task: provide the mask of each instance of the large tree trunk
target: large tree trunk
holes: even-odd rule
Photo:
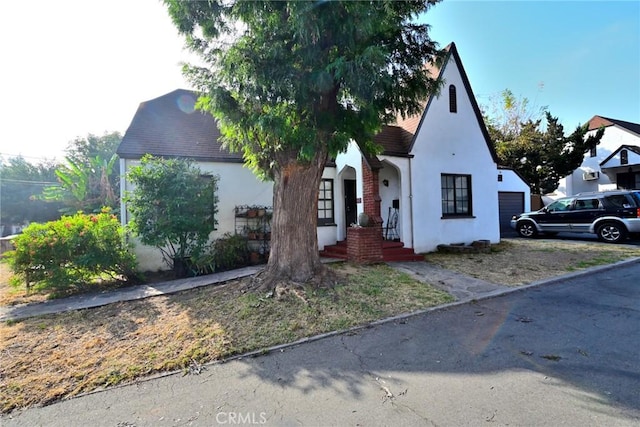
[[[303,163],[295,159],[294,154],[285,162],[281,162],[274,175],[273,215],[271,225],[271,251],[266,269],[258,278],[261,288],[270,289],[281,283],[293,282],[295,284],[309,283],[317,285],[325,285],[326,271],[320,260],[317,238],[317,210],[319,186],[327,156],[325,150],[317,153],[310,163]]]

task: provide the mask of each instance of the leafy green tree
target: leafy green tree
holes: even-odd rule
[[[197,105],[217,118],[227,147],[244,153],[245,161],[257,174],[274,182],[271,252],[266,270],[261,278],[263,287],[270,288],[280,281],[311,282],[318,284],[327,272],[320,262],[316,233],[318,188],[326,160],[345,150],[350,140],[354,140],[367,150],[375,151],[371,138],[386,123],[392,122],[398,113],[405,115],[421,112],[424,100],[441,86],[426,70],[425,65],[438,59],[442,53],[428,35],[429,25],[416,23],[415,19],[438,1],[224,1],[190,2],[178,0],[164,0],[175,25],[186,38],[188,46],[207,63],[207,67],[185,66],[185,74],[202,93]]]
[[[60,166],[56,171],[57,185],[46,187],[41,198],[48,201],[61,201],[65,206],[60,210],[68,215],[79,211],[88,212],[100,212],[103,207],[108,207],[114,212],[119,212],[119,191],[120,171],[116,153],[117,148],[122,139],[120,132],[112,132],[99,136],[91,134],[84,138],[77,138],[69,143],[66,150],[65,164]]]
[[[216,225],[217,201],[216,193],[218,177],[205,175],[189,160],[155,158],[148,155],[141,159],[141,164],[130,169],[127,175],[128,180],[133,184],[134,189],[126,195],[127,207],[131,215],[129,223],[130,230],[139,237],[142,243],[158,248],[168,266],[175,268],[175,260],[182,261],[189,257],[201,255]]]
[[[25,158],[18,156],[0,162],[0,223],[6,226],[34,222],[43,222],[53,220],[61,217],[58,209],[62,207],[61,203],[48,204],[38,198],[44,187],[56,181],[55,171],[58,166],[54,161],[46,161],[36,164],[28,162]],[[5,233],[10,232],[5,229]]]
[[[122,135],[116,131],[114,132],[106,132],[101,136],[90,134],[83,138],[77,138],[69,143],[65,151],[67,158],[77,165],[82,165],[89,169],[93,168],[98,176],[98,180],[104,179],[101,173],[105,170],[101,168],[96,169],[93,163],[94,159],[99,158],[104,162],[109,163],[114,156],[119,145],[122,140]],[[115,195],[119,195],[120,173],[120,169],[119,162],[115,161],[110,167],[108,178],[110,187]],[[106,188],[106,183],[103,183],[102,188]]]
[[[545,114],[548,109],[546,106],[540,107],[533,106],[527,97],[518,97],[509,89],[505,89],[496,96],[491,97],[491,104],[483,107],[484,112],[484,118],[491,137],[495,141],[516,139],[520,133],[524,124],[528,122],[534,122],[543,119]]]
[[[512,168],[517,171],[529,182],[532,192],[536,194],[544,194],[552,192],[557,188],[561,178],[572,173],[584,161],[584,154],[599,144],[604,132],[603,128],[595,134],[585,138],[588,129],[587,125],[578,126],[574,132],[565,137],[563,126],[559,123],[557,117],[545,112],[546,125],[541,129],[542,120],[530,121],[521,123],[517,132],[504,135],[494,128],[493,133],[495,148],[501,164]]]
[[[99,212],[105,206],[117,212],[119,208],[119,201],[111,182],[114,175],[114,168],[117,163],[117,157],[114,153],[108,161],[103,159],[99,156],[87,159],[88,165],[73,157],[66,157],[66,164],[56,169],[55,173],[58,180],[58,185],[47,187],[43,190],[42,199],[52,201],[61,201],[66,206],[60,211],[69,214],[79,211],[88,212]]]

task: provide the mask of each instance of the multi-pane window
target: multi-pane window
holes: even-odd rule
[[[468,216],[472,215],[471,175],[449,174],[441,174],[442,212],[443,216]]]
[[[598,148],[594,147],[590,149],[590,157],[593,158],[597,156],[597,149]]]
[[[323,225],[334,224],[334,208],[333,185],[333,179],[321,179],[318,198],[318,216],[317,225]]]
[[[457,111],[457,101],[456,88],[454,85],[450,85],[449,88],[449,102],[450,112],[452,113],[456,113]]]

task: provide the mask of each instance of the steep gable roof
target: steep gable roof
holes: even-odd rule
[[[588,130],[596,130],[602,127],[607,127],[616,125],[628,131],[640,136],[640,124],[609,118],[601,116],[595,115],[589,120],[588,125]]]
[[[639,155],[640,155],[640,147],[632,145],[622,145],[618,148],[600,163],[600,166],[603,167],[612,159],[616,156],[623,150],[627,150]]]
[[[242,162],[242,155],[237,153],[231,153],[221,147],[220,138],[220,133],[215,120],[210,114],[195,110],[194,105],[198,96],[195,92],[182,89],[178,89],[154,99],[141,103],[116,152],[122,158],[130,158],[137,159],[146,154],[162,157],[180,157],[191,158],[198,161],[215,161]]]
[[[498,164],[498,158],[492,143],[488,132],[465,70],[456,47],[455,43],[452,42],[444,49],[447,53],[440,67],[434,64],[428,64],[425,68],[434,76],[441,80],[444,72],[452,57],[458,65],[464,87],[472,106],[474,112],[488,149],[494,161]],[[428,112],[430,104],[437,95],[433,94],[425,101],[425,107],[422,114],[412,116],[404,118],[398,117],[396,121],[395,126],[404,130],[403,136],[405,139],[402,143],[406,150],[407,156],[415,143],[416,136],[423,123],[425,117]],[[386,138],[380,138],[384,149],[387,150],[386,142]],[[406,139],[410,139],[407,143]]]

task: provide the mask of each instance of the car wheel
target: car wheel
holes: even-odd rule
[[[627,236],[627,232],[625,228],[621,225],[617,223],[613,222],[608,222],[598,227],[597,232],[598,238],[603,241],[609,243],[618,243],[624,240]]]
[[[535,226],[532,222],[526,221],[522,222],[517,225],[517,230],[519,234],[521,237],[530,238],[535,237],[537,234],[537,230]]]

